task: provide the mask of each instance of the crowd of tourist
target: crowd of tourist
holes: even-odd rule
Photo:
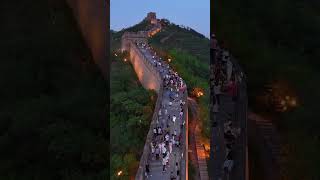
[[[183,142],[183,129],[185,125],[184,110],[186,102],[184,101],[186,96],[186,85],[181,77],[179,77],[178,73],[173,71],[166,61],[157,56],[156,52],[153,51],[151,47],[144,43],[137,43],[137,45],[143,52],[147,59],[160,74],[162,79],[163,92],[162,103],[157,114],[156,126],[152,128],[153,134],[152,140],[150,143],[150,148],[151,152],[148,163],[146,164],[145,171],[147,177],[151,176],[151,170],[149,162],[160,161],[162,165],[162,172],[165,173],[169,170],[171,179],[179,179],[180,175],[180,160],[183,156],[182,144]]]
[[[211,87],[211,92],[212,105],[214,114],[219,113],[223,113],[228,115],[226,122],[218,122],[222,124],[219,124],[215,118],[212,126],[216,127],[223,124],[224,134],[224,144],[226,152],[225,156],[225,160],[223,164],[223,169],[226,175],[231,171],[234,164],[234,147],[236,139],[241,134],[241,128],[237,127],[234,127],[233,118],[232,114],[228,113],[225,113],[223,108],[219,108],[222,104],[221,100],[221,96],[231,97],[233,102],[236,103],[238,98],[238,93],[239,75],[231,60],[230,54],[228,50],[224,46],[222,42],[218,43],[214,33],[211,38],[211,56],[212,62],[210,66],[211,75],[210,79]]]

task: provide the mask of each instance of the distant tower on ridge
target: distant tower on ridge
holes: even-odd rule
[[[156,13],[154,12],[149,12],[147,15],[146,19],[152,24],[157,24],[158,20],[157,22]]]

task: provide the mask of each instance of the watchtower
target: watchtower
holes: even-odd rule
[[[156,13],[154,12],[149,12],[147,15],[146,19],[152,24],[157,24],[157,22]]]

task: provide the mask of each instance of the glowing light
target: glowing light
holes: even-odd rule
[[[168,62],[171,62],[171,59],[169,57]]]
[[[283,108],[283,111],[286,111],[287,109],[287,107],[285,105]]]
[[[197,97],[199,97],[203,96],[203,92],[198,92],[197,95]]]
[[[283,100],[281,100],[280,103],[281,105],[285,105],[285,101]]]
[[[297,104],[295,99],[292,99],[290,102],[291,107],[292,106],[296,106]]]
[[[114,55],[117,56],[116,52]]]
[[[120,176],[121,176],[123,172],[122,171],[121,169],[120,171],[118,171],[117,175]]]
[[[200,88],[194,88],[193,90],[193,94],[197,97],[199,98],[200,97],[204,95],[204,93],[202,89]]]
[[[126,62],[127,60],[125,57],[124,61]]]
[[[288,100],[290,99],[290,96],[285,96],[285,99]]]

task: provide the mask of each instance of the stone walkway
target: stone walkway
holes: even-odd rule
[[[261,152],[262,159],[266,159],[262,162],[264,162],[264,170],[266,175],[263,179],[270,180],[277,180],[282,178],[280,178],[281,172],[281,166],[280,166],[282,159],[285,155],[282,151],[281,146],[281,141],[280,136],[271,120],[266,119],[259,115],[252,112],[248,113],[248,118],[251,123],[253,123],[255,131],[255,137],[259,143],[259,147],[263,149]]]
[[[196,180],[200,179],[201,180],[209,180],[208,170],[206,153],[203,145],[201,142],[201,131],[198,125],[199,121],[198,118],[197,109],[198,107],[196,102],[194,99],[188,98],[188,104],[190,109],[192,113],[192,129],[189,129],[190,134],[193,142],[194,148],[193,147],[194,152],[193,156],[195,156],[196,166],[197,170],[196,171]]]
[[[224,134],[224,123],[228,122],[229,117],[230,119],[234,113],[234,104],[229,96],[225,95],[223,95],[219,98],[221,98],[221,103],[219,107],[219,112],[212,112],[212,114],[217,123],[217,126],[212,128],[211,145],[211,155],[213,155],[213,160],[212,158],[213,164],[213,169],[211,169],[213,175],[212,178],[215,179],[219,180],[219,178],[226,179],[226,176],[224,175],[223,168],[223,164],[226,158],[226,152]]]
[[[205,150],[203,145],[200,140],[201,140],[201,134],[200,130],[198,126],[196,126],[195,135],[196,144],[196,148],[198,160],[198,165],[200,177],[200,180],[209,180],[209,178],[207,166],[207,159]]]
[[[246,128],[247,116],[246,118],[247,107],[246,86],[243,80],[243,73],[237,62],[231,56],[227,50],[218,48],[216,50],[218,53],[210,55],[212,59],[211,70],[212,68],[211,85],[212,86],[211,93],[211,102],[215,102],[211,106],[210,116],[212,117],[212,128],[210,144],[210,171],[209,169],[210,179],[224,180],[226,179],[243,180],[245,179],[246,159]],[[236,90],[231,89],[230,93],[223,93],[222,89],[214,83],[222,83],[225,88],[229,84],[231,79],[234,79],[234,83],[236,84]],[[213,101],[218,93],[220,96],[220,105],[218,106],[216,101]],[[224,171],[224,166],[228,164],[230,169],[228,171]],[[232,99],[232,95],[238,98],[234,101]],[[229,87],[233,87],[231,83]],[[232,126],[227,124],[232,123]],[[226,145],[230,146],[228,149]]]
[[[186,91],[180,90],[179,92],[173,91],[169,88],[164,88],[163,91],[162,98],[161,115],[158,116],[158,121],[157,126],[160,126],[163,130],[167,129],[169,133],[171,140],[172,134],[176,133],[178,137],[178,135],[185,135],[184,128],[181,129],[181,125],[184,124],[185,119],[180,117],[180,112],[181,108],[180,103],[185,101],[185,96]],[[177,180],[180,178],[177,174],[177,170],[179,169],[181,174],[181,159],[184,159],[185,154],[183,154],[185,148],[185,144],[181,144],[179,147],[173,146],[172,151],[169,156],[169,161],[166,167],[165,173],[163,171],[162,158],[162,154],[160,154],[160,158],[156,161],[155,155],[149,154],[149,161],[150,173],[148,179],[160,180],[164,180],[169,179],[172,174],[176,177]],[[147,46],[139,45],[138,47],[139,49],[150,63],[154,65],[154,66],[160,73],[164,77],[170,73],[170,68],[168,64],[155,55],[155,53]],[[176,119],[174,122],[171,118],[175,115]],[[174,97],[173,102],[169,97]],[[164,137],[160,135],[161,137],[157,139],[161,139]],[[176,163],[178,163],[178,167],[176,167]],[[178,95],[178,97],[175,96]],[[184,136],[181,137],[184,138]],[[164,141],[160,140],[158,141]]]

